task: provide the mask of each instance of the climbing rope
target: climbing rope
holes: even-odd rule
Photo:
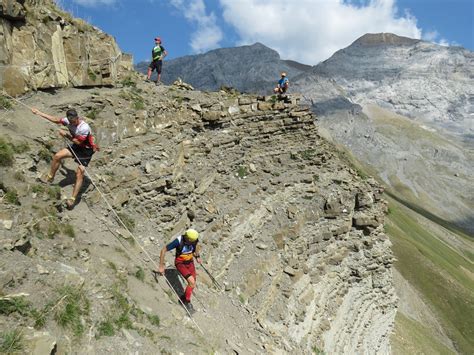
[[[123,53],[120,53],[115,56],[113,56],[105,58],[93,60],[73,61],[53,61],[53,63],[66,64],[91,64],[105,62],[109,61],[110,62],[115,63],[122,54]],[[29,65],[25,64],[23,65],[8,64],[4,65],[0,65],[0,68],[6,68],[10,67],[19,68],[31,68],[38,67],[38,65]],[[47,66],[51,65],[47,62]]]
[[[141,244],[141,243],[128,228],[120,217],[116,212],[107,199],[99,187],[97,186],[85,167],[80,161],[77,155],[76,155],[68,141],[64,138],[67,145],[79,164],[84,170],[85,174],[99,193],[102,198],[105,202],[108,208],[111,210],[115,217],[130,235],[136,243],[148,258],[154,265],[156,270],[158,269],[158,265],[150,255]],[[177,293],[172,286],[166,275],[163,275],[168,285],[173,291],[181,304],[198,330],[204,335],[204,333],[197,323],[196,323],[191,314]],[[6,93],[3,94],[30,110],[34,109],[33,108]]]

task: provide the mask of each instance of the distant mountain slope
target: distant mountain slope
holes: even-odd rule
[[[310,69],[310,66],[289,60],[282,60],[277,52],[258,42],[252,45],[230,48],[217,49],[203,54],[182,57],[165,62],[162,77],[163,83],[170,84],[179,77],[193,86],[202,90],[218,90],[222,85],[233,87],[243,92],[269,93],[278,80],[281,71],[287,72],[290,79]],[[142,62],[135,67],[139,71],[146,74],[148,63]]]
[[[472,214],[474,199],[471,182],[474,178],[473,130],[472,117],[474,101],[474,53],[459,47],[445,47],[422,41],[384,33],[378,34],[367,34],[294,80],[292,90],[302,93],[312,105],[322,124],[336,140],[349,148],[358,159],[371,165],[389,186],[396,189],[400,196],[473,233],[474,225]]]
[[[313,68],[311,73],[331,78],[346,91],[348,96],[358,103],[376,103],[395,112],[433,125],[438,128],[446,129],[452,133],[459,134],[469,141],[474,133],[471,115],[474,111],[474,53],[461,47],[446,47],[423,41],[401,37],[391,34],[383,33],[379,34],[366,34],[348,47],[336,52],[332,57]]]

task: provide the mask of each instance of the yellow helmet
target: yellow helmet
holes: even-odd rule
[[[196,241],[198,239],[199,235],[199,234],[196,230],[192,229],[188,229],[184,234],[187,239],[192,242]]]
[[[287,73],[286,75],[286,72],[282,72],[281,75],[282,77],[286,77]]]

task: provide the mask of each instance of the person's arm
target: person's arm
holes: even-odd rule
[[[160,261],[158,271],[161,275],[164,275],[165,267],[165,255],[167,251],[167,246],[164,246],[161,251],[160,254]]]
[[[200,248],[201,250],[199,243],[196,247],[196,249],[193,254],[196,259],[196,260],[200,265],[202,262],[202,260],[200,254]]]
[[[164,59],[168,54],[169,53],[165,50],[164,49],[163,47],[163,54],[161,58],[162,59]]]
[[[32,108],[31,110],[33,114],[37,115],[50,121],[51,122],[58,124],[61,124],[61,118],[49,115],[40,111],[36,108]]]

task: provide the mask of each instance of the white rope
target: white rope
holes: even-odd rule
[[[119,59],[118,58],[123,54],[121,53],[120,53],[115,56],[113,56],[106,58],[93,60],[75,61],[55,61],[55,63],[66,64],[72,64],[97,63],[106,61],[115,62]],[[0,65],[0,68],[16,67],[19,68],[30,68],[39,67],[42,65],[20,65],[8,64],[6,65]],[[46,66],[50,66],[52,64],[50,63],[46,63]]]
[[[159,266],[141,244],[140,242],[133,234],[125,224],[110,204],[105,196],[99,188],[95,183],[85,167],[81,162],[69,143],[65,140],[67,145],[81,167],[83,168],[86,175],[97,190],[105,202],[108,207],[113,213],[116,218],[130,235],[136,243],[154,265],[157,270]],[[200,332],[204,335],[204,333],[197,323],[196,323],[188,309],[186,307],[184,303],[180,298],[165,275],[164,276],[166,281],[175,294],[192,321]],[[6,93],[4,95],[17,102],[29,109],[32,110],[33,108],[22,102],[18,100]]]

